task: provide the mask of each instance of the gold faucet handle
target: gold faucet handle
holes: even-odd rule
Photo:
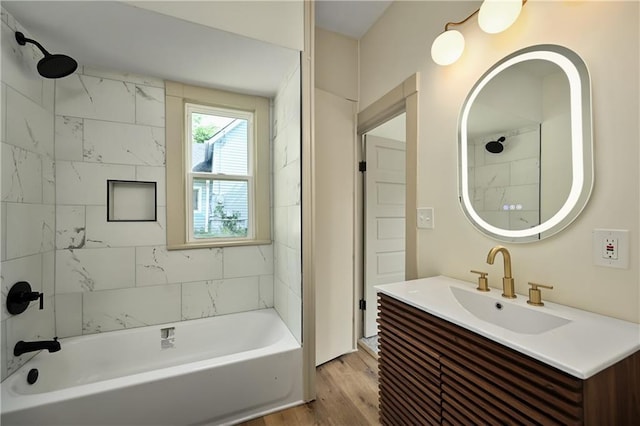
[[[529,290],[529,300],[527,300],[527,303],[536,306],[543,306],[544,304],[541,298],[541,290],[538,288],[553,289],[553,286],[545,285],[531,282],[527,283],[532,287]]]
[[[476,274],[479,274],[478,281],[478,286],[476,290],[485,292],[490,291],[488,285],[488,281],[487,277],[488,273],[480,271],[474,270],[469,271]]]

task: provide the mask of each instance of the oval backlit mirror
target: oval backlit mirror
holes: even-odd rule
[[[574,220],[584,208],[590,196],[594,178],[593,163],[590,77],[585,64],[577,54],[565,47],[554,45],[539,45],[523,49],[504,58],[487,71],[473,87],[463,105],[459,122],[459,194],[462,207],[467,217],[480,231],[495,239],[512,242],[526,242],[535,241],[555,234]]]

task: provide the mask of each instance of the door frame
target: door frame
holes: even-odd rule
[[[417,236],[415,231],[417,227],[417,161],[419,102],[418,98],[420,74],[415,73],[357,114],[357,122],[356,154],[358,162],[363,161],[364,134],[391,119],[406,112],[406,193],[405,216],[405,279],[409,280],[417,278]],[[354,222],[355,226],[354,259],[355,264],[354,273],[356,301],[364,298],[364,188],[362,175],[356,180],[355,199],[356,206]],[[364,316],[361,312],[356,322],[357,336],[363,337],[363,328]]]
[[[301,205],[302,291],[302,366],[303,400],[308,402],[316,399],[315,324],[316,309],[314,271],[314,230],[315,226],[314,209],[314,170],[313,153],[315,148],[314,143],[314,91],[315,87],[314,66],[314,43],[315,14],[314,3],[305,1],[303,6],[304,14],[304,49],[301,53]]]

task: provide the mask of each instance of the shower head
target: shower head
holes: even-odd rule
[[[485,146],[485,149],[489,152],[493,154],[497,154],[502,152],[504,149],[504,145],[501,143],[505,141],[505,139],[504,135],[497,140],[488,142]]]
[[[55,79],[65,77],[73,73],[77,68],[77,62],[72,58],[66,55],[60,54],[52,54],[41,59],[37,64],[37,68],[40,75],[46,78]]]
[[[45,78],[54,79],[65,77],[73,73],[77,68],[78,64],[74,59],[66,55],[60,54],[50,54],[41,44],[34,40],[26,38],[22,32],[16,32],[15,35],[16,41],[23,46],[28,42],[33,44],[40,49],[44,56],[37,64],[37,69],[40,75]]]

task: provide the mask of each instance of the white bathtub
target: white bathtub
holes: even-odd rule
[[[245,420],[302,402],[302,354],[300,346],[273,309],[257,311],[141,328],[61,339],[61,351],[53,353],[41,352],[1,384],[1,425],[6,426],[17,424],[44,425],[194,425],[227,424]],[[32,385],[27,384],[27,373],[34,368],[39,370],[39,379]],[[174,340],[161,338],[167,335],[173,326]]]

